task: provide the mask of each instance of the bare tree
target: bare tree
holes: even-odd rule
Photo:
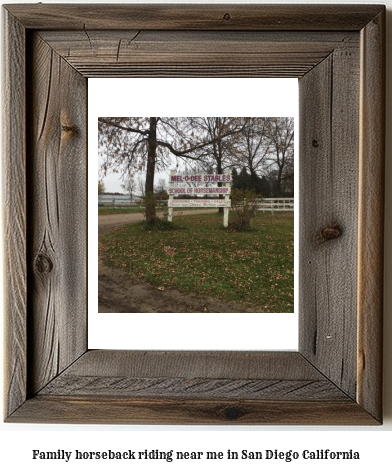
[[[209,144],[203,148],[204,153],[200,158],[203,162],[205,168],[211,169],[218,174],[222,174],[227,169],[233,167],[233,158],[237,152],[237,143],[236,138],[243,129],[247,122],[247,118],[225,117],[197,117],[189,119],[195,134],[199,137],[204,137],[204,143]],[[219,212],[223,212],[223,208],[219,208]],[[218,186],[222,185],[219,182]]]
[[[271,170],[274,170],[275,180],[275,187],[274,192],[276,196],[281,196],[284,188],[283,183],[286,180],[292,179],[294,175],[294,119],[290,117],[279,117],[275,118],[270,118],[270,134],[269,132],[271,146],[269,156],[269,160],[271,164]]]
[[[158,193],[162,193],[166,191],[166,180],[162,178],[158,180],[158,184],[156,188],[156,192]]]
[[[105,160],[102,168],[104,173],[109,169],[119,171],[123,174],[128,174],[132,171],[146,171],[145,186],[145,199],[148,203],[146,211],[146,221],[153,222],[156,218],[154,199],[154,177],[156,169],[162,169],[168,166],[170,155],[198,160],[203,153],[203,149],[210,145],[213,141],[195,135],[189,119],[185,118],[145,117],[106,117],[98,119],[99,141],[100,150],[105,153]]]
[[[243,128],[242,133],[238,136],[235,159],[235,164],[241,169],[246,169],[250,175],[249,188],[256,190],[259,188],[258,184],[268,165],[268,159],[271,147],[270,132],[271,127],[270,118],[256,117],[248,118],[247,125]]]
[[[145,195],[153,193],[154,174],[156,164],[159,159],[156,152],[157,146],[157,117],[107,117],[98,119],[99,141],[100,148],[105,150],[105,161],[103,165],[104,173],[108,169],[122,172],[122,174],[131,174],[133,171],[146,169],[146,174]],[[146,214],[146,220],[155,220],[155,208],[151,208]]]
[[[204,137],[204,142],[208,145],[203,148],[204,154],[199,158],[204,160],[204,165],[214,169],[216,173],[221,174],[228,168],[233,167],[233,158],[237,153],[237,138],[239,134],[243,130],[247,123],[248,119],[244,118],[228,117],[197,117],[189,119],[195,134],[199,137]]]
[[[127,177],[126,177],[122,185],[121,186],[127,194],[129,194],[131,202],[133,201],[133,194],[135,190],[136,186],[136,183],[133,177],[129,176]]]
[[[137,188],[141,198],[144,199],[145,197],[145,178],[144,180],[140,174],[138,177],[137,186]]]

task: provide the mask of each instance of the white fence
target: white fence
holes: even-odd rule
[[[258,206],[257,210],[262,212],[269,211],[267,212],[290,211],[294,211],[294,198],[264,198],[258,202]]]
[[[294,211],[294,198],[264,198],[258,202],[258,211],[266,212]],[[111,197],[99,196],[98,201],[98,206],[101,206],[113,208],[118,208],[125,207],[133,209],[144,209],[143,204],[139,201],[132,201],[128,198],[122,197],[120,196],[115,198]],[[167,207],[167,201],[159,201],[159,207]]]
[[[98,207],[104,207],[117,209],[118,208],[128,208],[132,210],[144,210],[144,205],[140,199],[138,201],[134,201],[129,198],[123,197],[122,196],[114,197],[98,196]],[[158,208],[167,207],[167,200],[161,200],[156,202]]]
[[[101,207],[108,207],[115,208],[124,207],[137,208],[141,207],[141,206],[140,202],[131,201],[131,199],[130,198],[122,197],[123,196],[116,197],[112,197],[98,196],[98,206]]]

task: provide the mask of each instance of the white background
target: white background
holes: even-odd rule
[[[298,79],[236,79],[209,78],[199,79],[95,79],[89,80],[89,200],[89,319],[88,344],[89,348],[111,349],[234,350],[298,350],[298,314],[198,314],[193,316],[188,314],[145,314],[141,316],[124,314],[103,314],[97,312],[98,299],[97,279],[92,276],[97,274],[97,247],[98,235],[96,197],[97,168],[94,164],[98,157],[97,134],[97,118],[104,116],[227,116],[294,117],[295,127],[298,123]],[[169,171],[164,176],[167,183]]]
[[[392,421],[392,294],[390,290],[392,279],[392,229],[391,206],[392,178],[391,157],[392,145],[391,122],[392,100],[390,92],[392,88],[391,77],[392,68],[390,55],[392,16],[392,0],[385,0],[388,10],[387,41],[387,141],[386,186],[386,220],[385,286],[384,403],[384,425],[380,427],[313,427],[267,426],[245,427],[137,426],[60,425],[0,424],[0,468],[4,471],[51,473],[73,472],[82,473],[93,469],[95,473],[106,472],[110,469],[120,474],[134,471],[140,473],[156,471],[161,472],[195,473],[200,471],[237,473],[239,469],[247,473],[274,472],[329,473],[333,470],[337,472],[345,472],[354,468],[389,473],[391,464],[390,456]],[[145,449],[203,451],[211,450],[224,452],[228,449],[239,451],[245,449],[259,451],[266,449],[288,450],[323,449],[338,450],[354,449],[361,452],[361,461],[298,461],[290,463],[278,461],[187,461],[168,463],[159,460],[141,463],[104,461],[76,461],[68,463],[61,461],[35,461],[31,460],[32,448],[44,451],[70,450],[141,450]],[[328,3],[360,3],[360,1],[334,1]],[[377,1],[366,0],[366,3],[382,3]],[[14,0],[13,3],[27,3]],[[284,3],[297,3],[288,0]],[[246,3],[263,3],[249,1]],[[269,0],[265,3],[274,3]]]

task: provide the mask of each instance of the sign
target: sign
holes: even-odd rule
[[[172,184],[172,183],[191,184],[195,183],[199,186],[203,185],[205,186],[209,184],[216,184],[220,182],[225,183],[231,182],[232,178],[231,174],[220,174],[222,175],[216,174],[171,174],[169,183]]]
[[[171,202],[171,207],[230,207],[230,200],[220,199],[211,199],[213,200],[205,199],[176,199]]]
[[[229,197],[231,190],[232,174],[188,174],[190,173],[180,174],[172,171],[170,175],[169,182],[168,220],[172,223],[173,215],[173,208],[178,207],[197,207],[216,208],[220,207],[224,208],[224,227],[228,227],[228,215],[231,204]],[[194,199],[193,197],[206,195],[211,196],[215,196],[224,195],[224,198],[208,199]],[[174,199],[174,196],[190,196],[190,198]]]
[[[212,195],[229,195],[231,191],[230,185],[232,180],[231,174],[174,174],[172,171],[169,182],[169,195],[182,195],[186,194],[197,195],[203,195],[207,194]]]
[[[169,190],[169,195],[180,195],[187,194],[198,195],[211,194],[215,195],[224,194],[222,195],[230,194],[232,188],[228,187],[202,187],[204,188],[198,187],[170,187]]]

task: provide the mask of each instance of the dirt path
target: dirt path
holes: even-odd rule
[[[98,222],[99,236],[107,232],[114,228],[131,223],[141,221],[145,218],[142,213],[130,213],[126,214],[118,214],[98,215]],[[182,211],[174,211],[174,216],[185,215],[199,214],[212,213],[217,213],[216,209],[204,209],[206,210]],[[163,213],[157,213],[158,217],[162,217]]]
[[[120,270],[107,267],[99,260],[98,277],[98,312],[103,313],[198,313],[202,312],[221,313],[229,313],[262,312],[259,307],[237,303],[228,303],[213,297],[202,297],[190,294],[186,294],[171,288],[160,290],[149,284],[132,278]],[[101,215],[98,220],[99,236],[117,227],[142,220],[142,214],[132,213],[128,214],[121,214]],[[186,215],[218,211],[207,209],[209,210],[175,212],[174,216],[179,214]]]

